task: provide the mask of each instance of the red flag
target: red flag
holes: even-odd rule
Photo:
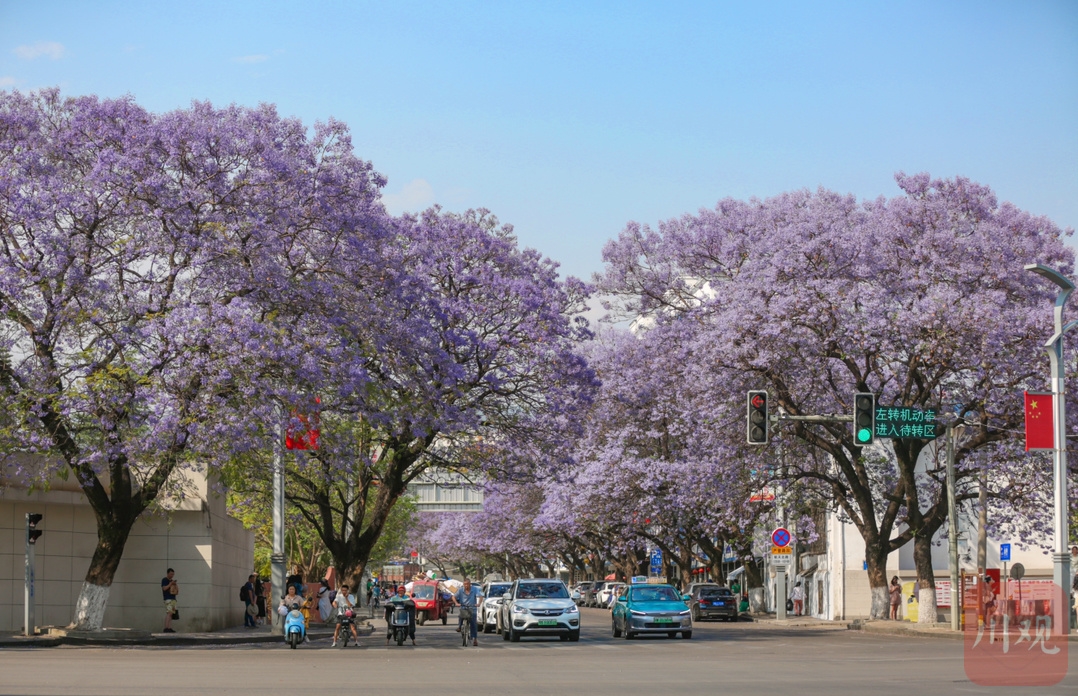
[[[1053,395],[1049,393],[1035,393],[1025,392],[1025,409],[1026,451],[1054,450],[1055,446],[1054,437],[1054,424]]]
[[[285,446],[289,450],[319,450],[318,441],[320,433],[320,397],[315,396],[308,412],[304,414],[295,409],[291,415],[299,421],[301,427],[298,431],[290,425],[286,430]]]

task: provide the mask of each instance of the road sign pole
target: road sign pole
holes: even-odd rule
[[[956,600],[959,578],[958,529],[956,510],[955,444],[955,425],[951,424],[947,429],[946,454],[946,469],[947,489],[949,549],[950,574],[952,591],[951,608],[951,628],[955,631],[960,631],[960,615],[961,607]]]
[[[31,525],[27,524],[24,583],[24,636],[31,636],[36,635],[35,577],[35,552],[36,544],[31,542],[29,531]]]
[[[786,608],[786,599],[787,595],[786,586],[786,566],[777,564],[776,569],[775,589],[776,597],[776,619],[783,620],[787,619]]]

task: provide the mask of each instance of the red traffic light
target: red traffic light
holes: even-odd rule
[[[757,393],[752,396],[750,403],[755,408],[761,408],[766,404],[766,400],[761,393]]]

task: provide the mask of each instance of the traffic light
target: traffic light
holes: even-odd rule
[[[856,393],[854,405],[854,438],[856,446],[865,446],[874,442],[875,432],[875,396],[871,393]]]
[[[766,391],[748,391],[747,396],[747,443],[754,445],[768,445],[768,407],[767,400],[768,396]]]
[[[38,513],[26,513],[27,533],[27,540],[29,544],[35,544],[37,539],[43,534],[42,530],[36,529],[38,523],[43,519],[43,515]]]

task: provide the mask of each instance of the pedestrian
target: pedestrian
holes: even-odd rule
[[[890,620],[898,620],[898,613],[902,598],[902,590],[899,578],[897,575],[892,578],[889,588],[890,604]]]
[[[257,624],[261,626],[265,624],[267,615],[266,606],[266,601],[265,584],[260,577],[256,577],[255,586],[256,605],[258,613]]]
[[[367,605],[370,606],[372,601],[375,585],[372,579],[368,578],[366,585],[366,597]]]
[[[331,599],[332,591],[330,590],[328,581],[323,578],[320,582],[320,586],[316,596],[318,597],[317,604],[320,618],[323,623],[327,623],[330,619],[334,606]]]
[[[793,603],[794,616],[802,616],[804,593],[802,586],[802,584],[799,580],[791,592],[790,597]]]
[[[257,627],[256,617],[258,612],[257,611],[255,588],[255,582],[257,575],[255,573],[250,574],[246,583],[241,587],[240,596],[245,605],[244,618],[244,628],[253,628]]]
[[[168,568],[166,575],[161,581],[161,585],[166,612],[163,633],[172,633],[176,632],[171,628],[171,623],[174,617],[174,614],[178,614],[177,606],[178,584],[175,578],[175,572],[173,568]]]
[[[471,609],[468,628],[474,647],[478,645],[477,638],[477,614],[479,603],[482,598],[482,592],[478,587],[474,587],[469,579],[465,579],[462,586],[457,592],[455,598],[455,603],[463,609]],[[463,611],[458,623],[457,633],[462,631],[463,619]]]

